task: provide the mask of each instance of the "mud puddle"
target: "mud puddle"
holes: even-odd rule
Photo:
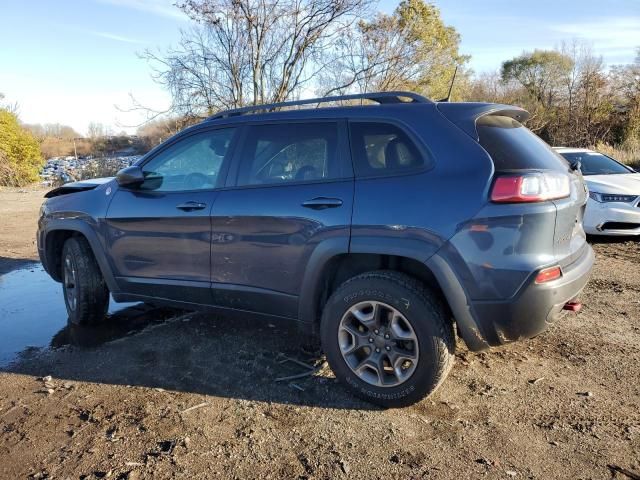
[[[137,332],[149,325],[162,322],[182,312],[171,309],[157,308],[141,303],[116,303],[111,301],[107,320],[99,326],[75,326],[69,324],[63,297],[61,285],[52,280],[39,263],[34,263],[0,276],[0,367],[4,367],[21,357],[35,354],[44,348],[58,348],[68,345],[74,345],[84,347],[93,347]]]

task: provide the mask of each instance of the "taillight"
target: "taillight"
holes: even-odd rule
[[[549,267],[539,271],[535,279],[535,283],[539,284],[547,282],[558,279],[562,276],[562,270],[558,265],[553,267]]]
[[[537,202],[568,197],[570,194],[570,183],[568,175],[554,172],[544,172],[540,173],[533,173],[502,175],[495,179],[491,193],[491,201],[501,203],[512,203]]]

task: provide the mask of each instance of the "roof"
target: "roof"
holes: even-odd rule
[[[405,91],[392,91],[388,92],[377,92],[324,97],[257,105],[248,106],[224,111],[217,113],[206,120],[215,120],[249,114],[270,113],[286,108],[306,106],[310,106],[314,109],[318,109],[320,104],[335,103],[339,103],[338,107],[344,107],[343,102],[360,100],[360,107],[366,101],[380,105],[415,104],[420,104],[433,103],[432,101],[416,93]]]

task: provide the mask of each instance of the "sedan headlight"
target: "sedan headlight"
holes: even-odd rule
[[[639,197],[636,195],[632,195],[610,194],[606,194],[590,191],[589,194],[590,198],[596,201],[601,203],[612,202],[617,202],[630,203],[636,200]]]

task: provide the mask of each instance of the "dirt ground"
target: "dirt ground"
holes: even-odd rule
[[[11,188],[0,187],[0,274],[5,273],[22,264],[27,260],[38,260],[35,234],[37,229],[37,215],[40,207],[44,200],[43,196],[46,191],[39,187]]]
[[[51,341],[53,348],[25,350],[12,364],[0,371],[0,478],[274,478],[409,478],[454,479],[478,478],[581,479],[636,478],[640,471],[640,244],[632,239],[596,242],[597,261],[592,280],[583,295],[584,309],[579,315],[572,314],[536,339],[480,353],[470,353],[459,340],[456,362],[450,376],[432,398],[410,408],[384,411],[354,399],[333,379],[314,345],[305,345],[295,331],[283,324],[252,325],[241,320],[196,314],[156,311],[156,318],[133,333],[124,332],[89,348],[72,338],[96,335],[90,330],[66,330],[70,342]],[[41,192],[0,191],[0,273],[17,268],[17,260],[35,258],[33,235]],[[321,366],[313,375],[279,382],[279,378],[313,371],[304,365]]]

